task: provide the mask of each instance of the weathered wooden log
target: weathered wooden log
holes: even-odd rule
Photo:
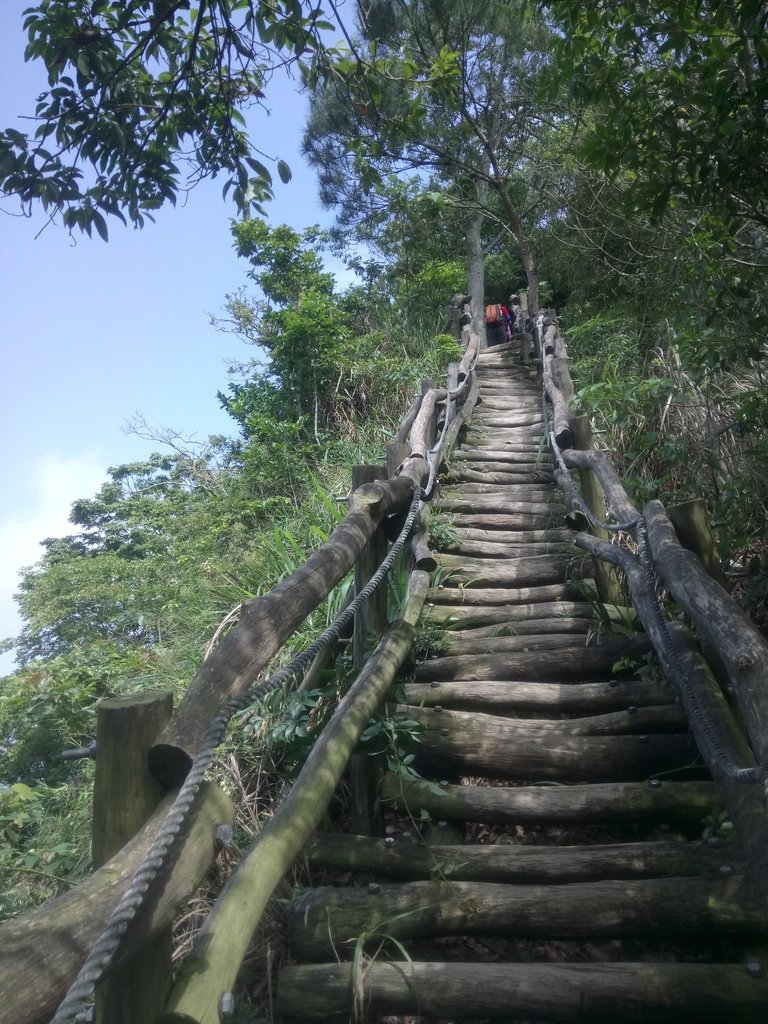
[[[282,1019],[296,1018],[347,1024],[356,1007],[361,1007],[367,1021],[390,1015],[430,1019],[510,1021],[511,1007],[517,1020],[557,1021],[561,1024],[617,1024],[677,1024],[686,1019],[702,1024],[720,1024],[726,1020],[738,1020],[740,1024],[763,1024],[768,997],[767,977],[750,977],[741,965],[649,963],[593,964],[485,964],[394,962],[375,961],[360,969],[340,962],[288,967],[281,972],[278,993],[278,1011]]]
[[[423,399],[423,394],[418,394],[414,399],[401,421],[394,438],[394,442],[398,444],[405,444],[412,426],[419,412]]]
[[[480,494],[448,498],[441,495],[437,507],[440,512],[479,514],[529,514],[532,520],[537,520],[545,516],[555,518],[562,515],[564,510],[557,507],[553,501],[523,502],[515,500],[511,494],[501,493],[497,495]]]
[[[591,560],[582,558],[556,558],[548,556],[498,561],[463,558],[442,553],[437,553],[437,563],[451,572],[453,580],[463,582],[466,587],[490,586],[495,587],[509,586],[514,588],[563,583],[569,578],[591,578],[593,571]]]
[[[581,491],[587,505],[599,520],[606,521],[605,493],[597,477],[593,471],[586,467],[579,470]],[[602,560],[596,560],[595,579],[599,595],[604,602],[615,604],[621,602],[622,596],[621,585],[615,567]],[[574,445],[577,450],[589,451],[593,450],[593,435],[591,423],[587,416],[571,417],[570,424]],[[604,541],[610,540],[610,534],[607,530],[590,526],[590,532]]]
[[[410,446],[404,443],[392,442],[386,446],[386,459],[387,473],[389,478],[396,477],[399,467],[404,464],[410,453]]]
[[[461,449],[462,457],[476,457],[482,460],[490,458],[495,460],[503,459],[506,454],[527,461],[536,460],[542,450],[542,444],[541,440],[532,439],[526,442],[518,442],[508,441],[495,444],[487,443],[487,439],[481,439],[480,443],[475,443],[467,437],[463,440]]]
[[[468,509],[461,509],[454,511],[440,507],[439,512],[450,512],[453,524],[459,529],[471,524],[480,529],[497,529],[512,532],[524,531],[532,529],[542,530],[553,529],[562,527],[563,521],[563,514],[548,507],[547,511],[535,512],[529,510],[527,514],[523,511],[515,511],[503,513],[474,513]]]
[[[459,363],[457,379],[459,383],[464,380],[476,363],[478,358],[480,347],[480,340],[479,335],[475,332],[471,331],[469,335],[469,339],[467,347]]]
[[[94,869],[100,868],[115,855],[140,831],[162,800],[165,789],[149,770],[147,755],[158,735],[172,716],[173,694],[167,691],[160,693],[145,693],[102,700],[97,707],[97,748],[92,829],[92,860]],[[128,961],[114,968],[96,991],[97,1020],[109,1024],[130,1024],[138,1020],[153,1022],[159,1016],[170,989],[172,953],[172,929],[169,925],[144,943]]]
[[[472,413],[479,398],[479,385],[473,371],[466,379],[469,383],[463,403],[452,423],[444,434],[437,451],[433,455],[433,462],[438,471],[448,465],[449,460],[452,456],[455,443],[471,417]]]
[[[455,537],[460,541],[487,542],[493,544],[503,544],[511,546],[517,546],[540,543],[556,543],[573,545],[573,532],[565,528],[518,530],[507,531],[489,528],[476,528],[469,526],[458,525],[456,520],[449,520],[447,524]]]
[[[591,449],[582,451],[571,449],[562,452],[563,460],[569,468],[586,469],[595,473],[603,489],[608,510],[618,522],[636,522],[639,516],[638,511],[629,498],[607,454],[603,451]]]
[[[376,643],[386,627],[387,621],[387,595],[385,587],[379,587],[370,597],[361,610],[355,616],[353,636],[353,655],[355,667],[359,668],[364,661],[371,642]],[[362,548],[355,563],[354,570],[354,588],[356,595],[363,589],[377,570],[382,561],[386,556],[388,545],[382,530],[377,530]],[[353,465],[351,479],[353,492],[364,486],[386,479],[386,467],[371,465]]]
[[[607,638],[595,646],[572,645],[558,651],[556,656],[544,658],[534,652],[506,652],[497,654],[438,657],[418,664],[415,671],[416,681],[427,681],[445,679],[485,680],[511,678],[533,681],[571,679],[593,681],[612,677],[616,661],[639,659],[649,650],[650,645],[646,639]]]
[[[434,434],[434,423],[438,403],[445,400],[447,396],[447,389],[438,389],[432,388],[424,395],[419,412],[412,426],[410,436],[411,454],[425,457],[432,446]]]
[[[504,428],[496,426],[492,427],[487,427],[474,418],[467,436],[467,443],[472,444],[475,439],[483,441],[492,441],[495,446],[509,442],[514,443],[535,443],[542,435],[542,428],[537,425]]]
[[[667,511],[681,545],[698,556],[708,574],[723,588],[727,588],[728,582],[717,553],[716,543],[706,503],[701,497],[670,506]]]
[[[552,360],[552,373],[553,379],[566,404],[570,405],[575,393],[574,386],[570,374],[569,367],[570,361],[566,355],[556,355]]]
[[[479,426],[490,429],[495,428],[509,429],[521,427],[535,427],[538,432],[543,428],[544,421],[540,413],[534,412],[521,412],[514,414],[501,415],[497,412],[493,413],[489,410],[484,410],[474,415],[473,422]]]
[[[425,684],[413,683],[405,685],[404,692],[409,703],[428,707],[436,705],[463,710],[485,710],[497,715],[507,713],[511,715],[535,714],[541,717],[606,712],[676,703],[671,687],[649,680],[615,680],[597,683],[565,683],[553,682],[537,683],[499,680],[475,681],[453,680]]]
[[[586,846],[471,845],[461,844],[435,848],[410,842],[349,835],[318,833],[303,853],[310,867],[369,874],[397,879],[442,878],[447,880],[510,883],[560,883],[679,876],[707,877],[717,875],[726,855],[722,849],[712,849],[700,841],[679,841]],[[727,852],[728,863],[743,870],[743,858],[730,847]]]
[[[447,935],[496,935],[513,938],[590,940],[595,938],[644,937],[685,939],[697,934],[744,940],[765,938],[765,923],[750,897],[749,887],[743,876],[726,879],[673,878],[575,883],[565,886],[519,886],[472,882],[420,881],[382,885],[375,896],[360,888],[329,888],[315,889],[288,906],[286,917],[292,956],[310,960],[332,957],[355,941],[363,932],[385,934],[401,942]]]
[[[454,419],[457,412],[457,401],[460,394],[463,395],[465,388],[465,383],[463,380],[459,391],[458,384],[458,363],[454,362],[449,364],[447,371],[447,391],[446,398],[439,411],[437,423],[438,431],[441,432],[446,425],[446,421],[449,423]]]
[[[315,744],[289,794],[233,873],[198,937],[185,966],[185,974],[176,982],[163,1021],[167,1024],[214,1024],[219,1020],[217,1004],[220,992],[231,990],[251,937],[273,892],[314,831],[322,817],[354,747],[411,647],[414,630],[410,621],[419,615],[428,586],[428,573],[414,572],[404,618],[389,628]]]
[[[538,470],[533,469],[520,472],[493,471],[490,466],[503,466],[503,463],[491,463],[481,468],[475,469],[464,469],[460,466],[449,473],[447,479],[448,483],[467,483],[472,482],[501,485],[518,485],[550,483],[554,482],[554,476],[552,472],[544,469]]]
[[[413,481],[404,477],[362,487],[350,498],[350,511],[324,544],[299,568],[267,595],[243,603],[240,620],[213,651],[193,679],[169,725],[150,753],[150,764],[155,775],[166,785],[178,784],[187,774],[192,759],[211,720],[227,699],[243,693],[291,634],[352,567],[360,551],[388,514],[405,507],[413,493]]]
[[[553,356],[545,356],[543,362],[543,384],[545,392],[553,407],[551,428],[558,446],[562,449],[570,448],[573,442],[569,421],[569,409],[567,399],[554,380],[553,371]]]
[[[395,808],[413,816],[417,821],[422,810],[436,820],[479,821],[499,825],[548,825],[557,824],[581,826],[591,823],[645,826],[656,823],[677,823],[700,832],[703,819],[721,804],[718,790],[712,782],[663,782],[659,787],[643,782],[596,783],[591,785],[494,787],[475,785],[444,785],[436,792],[434,785],[420,781],[409,782],[387,773],[382,783],[382,799]]]
[[[700,759],[693,739],[687,735],[575,736],[543,730],[532,736],[510,722],[506,729],[497,728],[486,730],[479,724],[472,729],[453,724],[421,733],[415,761],[420,768],[449,766],[467,772],[531,781],[606,782],[613,779],[635,781],[670,772],[683,779],[706,779],[709,774]]]
[[[578,549],[570,542],[552,543],[491,543],[486,540],[480,541],[460,540],[452,541],[434,545],[437,551],[462,555],[472,558],[482,558],[495,561],[502,559],[517,559],[523,556],[530,557],[543,555],[562,556],[569,558],[579,554]]]
[[[428,535],[429,506],[424,502],[420,514],[420,521],[412,536],[411,543],[411,553],[416,566],[431,573],[437,568],[437,560],[429,544]],[[386,588],[382,589],[386,598]]]
[[[2,1016],[16,1024],[43,1024],[50,1019],[149,849],[176,796],[169,794],[140,833],[104,866],[67,893],[0,926],[0,990],[3,994]],[[218,823],[232,824],[235,813],[230,799],[211,783],[203,783],[188,820],[189,824],[178,841],[180,851],[175,863],[164,871],[151,887],[146,909],[133,920],[120,960],[129,958],[170,925],[180,905],[190,897],[215,858],[214,831]]]
[[[471,624],[446,630],[440,637],[437,645],[442,653],[466,654],[504,651],[509,650],[530,649],[527,642],[531,637],[536,638],[547,650],[555,650],[560,646],[569,646],[576,637],[582,637],[584,643],[600,628],[598,623],[592,619],[575,617],[571,618],[540,618],[501,623],[487,626]],[[546,637],[552,638],[551,647],[547,642]]]
[[[508,718],[488,713],[483,714],[453,709],[446,709],[441,705],[429,707],[390,705],[389,709],[394,718],[404,717],[417,721],[427,730],[443,734],[446,729],[450,730],[453,740],[469,742],[474,735],[478,736],[484,748],[489,749],[495,744],[516,743],[520,737],[540,736],[554,740],[561,736],[617,736],[647,734],[688,733],[689,729],[686,717],[680,706],[672,702],[662,705],[624,707],[620,710],[556,720],[545,718]]]
[[[546,503],[555,498],[559,506],[560,495],[553,485],[547,484],[539,484],[527,481],[501,487],[493,482],[476,481],[464,483],[460,486],[442,486],[441,491],[441,501],[478,496],[505,502],[512,498],[515,502],[538,503]]]
[[[354,616],[352,654],[354,667],[357,672],[364,663],[370,649],[377,644],[388,624],[387,603],[387,587],[379,586]],[[348,768],[348,778],[350,797],[350,816],[354,830],[360,833],[373,834],[375,828],[373,796],[376,784],[370,768],[370,759],[363,755],[352,755]],[[357,596],[370,580],[387,554],[388,544],[383,529],[378,529],[363,548],[354,566],[354,591]],[[353,492],[364,485],[377,482],[388,477],[386,467],[371,465],[353,465],[351,479]]]
[[[598,621],[594,606],[587,602],[563,601],[546,602],[511,605],[459,606],[431,605],[425,609],[424,620],[438,624],[442,624],[447,628],[462,630],[466,628],[520,623],[530,619],[560,620],[565,619],[581,619]],[[605,608],[613,621],[622,622],[629,621],[634,609]]]
[[[94,782],[92,836],[92,859],[94,868],[99,868],[122,849],[143,826],[165,794],[165,789],[150,771],[147,762],[147,753],[171,716],[174,697],[169,690],[161,693],[145,693],[106,699],[99,702],[96,712],[98,757]]]
[[[573,584],[560,584],[536,587],[512,588],[494,588],[440,587],[430,589],[427,600],[437,605],[464,605],[472,607],[476,606],[547,602],[560,600],[567,601],[577,601],[583,596],[581,590]]]
[[[658,575],[677,603],[690,618],[707,644],[716,651],[730,682],[759,763],[768,769],[768,642],[729,595],[709,576],[698,558],[680,546],[660,501],[651,501],[644,510],[649,543]]]
[[[541,455],[530,456],[534,446],[530,445],[519,451],[510,448],[488,449],[473,449],[462,447],[456,450],[453,457],[456,464],[470,468],[477,468],[474,463],[480,463],[482,468],[497,469],[502,471],[519,472],[539,469],[552,472],[555,463],[546,449],[542,449]]]

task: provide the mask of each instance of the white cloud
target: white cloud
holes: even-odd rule
[[[71,459],[52,453],[43,455],[32,464],[25,481],[19,481],[23,495],[17,490],[14,510],[0,510],[0,639],[15,635],[21,627],[13,596],[18,588],[20,569],[35,563],[44,552],[39,543],[46,538],[65,535],[74,530],[68,519],[72,503],[77,499],[94,495],[106,477],[103,458],[98,452],[91,452]],[[0,656],[0,676],[13,670],[13,656],[7,654]]]

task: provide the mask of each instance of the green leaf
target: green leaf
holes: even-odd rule
[[[277,167],[279,176],[282,182],[286,184],[291,181],[292,175],[290,167],[284,160],[278,160]]]

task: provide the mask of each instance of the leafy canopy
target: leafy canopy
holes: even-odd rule
[[[171,203],[202,179],[225,173],[224,194],[231,192],[239,211],[258,210],[271,195],[272,177],[249,136],[243,111],[263,103],[268,82],[275,70],[297,64],[321,47],[320,32],[334,27],[324,20],[322,8],[295,0],[202,0],[192,7],[187,0],[45,0],[25,12],[26,60],[45,63],[49,87],[39,95],[34,113],[35,129],[29,133],[10,128],[0,132],[0,191],[19,200],[25,212],[38,203],[66,226],[107,237],[108,214],[139,226],[167,201]],[[290,180],[289,166],[278,160],[277,169],[282,181]]]

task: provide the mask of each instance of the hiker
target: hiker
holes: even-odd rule
[[[503,307],[499,304],[492,303],[486,306],[485,314],[486,326],[486,337],[488,347],[504,343],[506,340],[505,321],[502,311]]]
[[[512,330],[511,326],[512,320],[512,316],[508,308],[504,305],[500,305],[500,309],[503,321],[505,336],[505,340],[509,342],[512,340]]]

